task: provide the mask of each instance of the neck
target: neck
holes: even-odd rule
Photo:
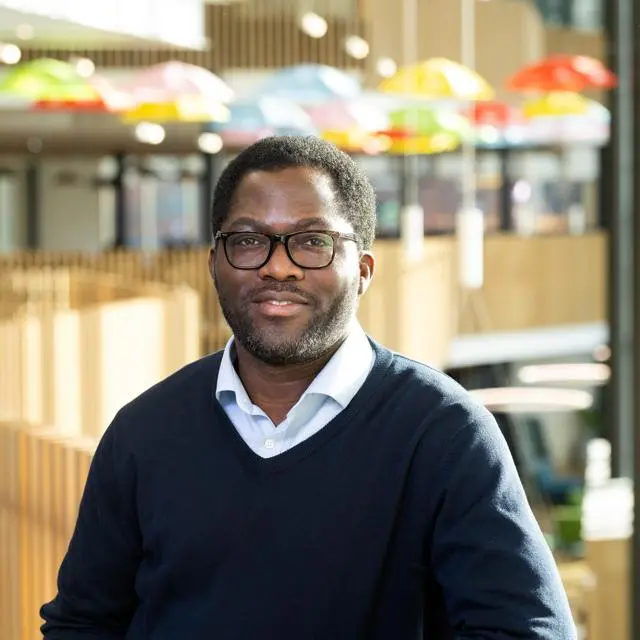
[[[248,395],[252,402],[263,410],[276,425],[282,422],[290,410],[295,405],[314,379],[342,344],[346,336],[331,349],[321,357],[311,362],[305,363],[279,366],[266,363],[256,358],[235,341],[238,373]]]

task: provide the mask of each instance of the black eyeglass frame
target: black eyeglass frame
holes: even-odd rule
[[[333,263],[336,253],[336,240],[341,239],[351,241],[358,243],[358,239],[355,234],[324,230],[316,230],[312,229],[283,234],[271,234],[262,232],[240,231],[232,231],[228,232],[218,231],[214,236],[214,245],[217,244],[218,240],[222,240],[226,258],[229,264],[234,268],[240,270],[257,270],[262,268],[268,263],[272,256],[278,243],[282,244],[290,261],[299,268],[307,270],[316,270],[328,268]],[[293,237],[310,233],[316,233],[325,235],[331,237],[333,241],[332,246],[332,253],[330,261],[326,265],[319,267],[308,267],[300,265],[292,256],[289,246],[289,240]],[[238,267],[233,264],[229,257],[227,249],[227,238],[240,234],[250,234],[263,236],[269,239],[270,243],[269,250],[265,259],[260,265],[253,267]]]

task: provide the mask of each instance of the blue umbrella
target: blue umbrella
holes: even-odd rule
[[[360,94],[362,90],[359,82],[347,73],[329,66],[314,64],[304,64],[283,68],[273,73],[258,89],[254,95],[271,95],[291,100],[306,105],[315,104],[329,100],[354,98]]]
[[[230,119],[223,123],[213,123],[207,128],[221,135],[225,146],[243,146],[248,145],[266,136],[277,135],[317,135],[317,130],[311,118],[304,109],[294,102],[283,98],[271,96],[263,96],[252,100],[239,100],[228,105],[230,112]]]

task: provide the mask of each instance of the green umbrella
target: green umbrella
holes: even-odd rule
[[[0,92],[26,98],[35,101],[57,101],[66,102],[70,101],[89,102],[96,101],[97,92],[83,77],[79,75],[72,64],[54,59],[43,58],[25,63],[11,69],[0,82]]]
[[[389,112],[389,120],[393,131],[402,132],[409,135],[422,136],[432,136],[445,133],[461,139],[467,135],[471,129],[469,120],[462,115],[443,110],[439,110],[429,106],[404,107]]]

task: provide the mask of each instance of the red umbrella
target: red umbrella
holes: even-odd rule
[[[489,101],[485,102],[477,102],[469,109],[462,113],[467,117],[477,126],[491,126],[499,129],[507,127],[510,125],[522,123],[525,119],[519,109],[501,101]]]
[[[518,91],[553,92],[557,91],[578,92],[588,89],[613,89],[617,84],[617,77],[600,61],[592,57],[571,55],[553,55],[531,65],[526,66],[509,79],[506,86],[509,90]]]

